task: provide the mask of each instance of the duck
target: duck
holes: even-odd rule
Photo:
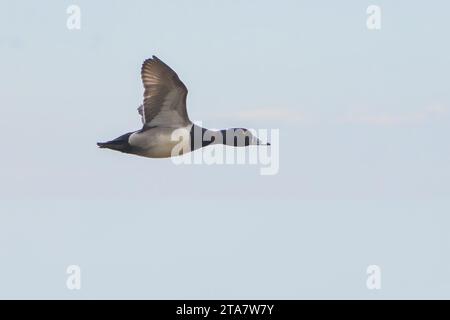
[[[143,124],[141,129],[124,134],[110,141],[96,143],[98,147],[149,158],[168,158],[182,155],[210,145],[220,144],[235,147],[246,147],[252,145],[270,145],[270,143],[263,143],[247,128],[232,128],[220,130],[207,129],[195,124],[189,119],[186,102],[188,91],[186,86],[179,78],[175,71],[154,55],[144,61],[141,68],[141,77],[144,89],[144,97],[143,102],[137,109]]]

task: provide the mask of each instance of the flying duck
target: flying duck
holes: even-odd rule
[[[269,143],[264,144],[247,129],[243,128],[233,128],[216,131],[203,128],[192,123],[187,115],[186,100],[188,91],[186,87],[173,70],[156,56],[142,62],[141,75],[144,88],[144,98],[143,103],[138,109],[143,125],[142,129],[127,133],[111,141],[96,143],[100,147],[151,158],[166,158],[183,154],[213,144],[222,144],[237,147],[242,147],[250,145],[270,145]]]

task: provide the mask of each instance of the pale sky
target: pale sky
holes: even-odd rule
[[[450,3],[446,1],[228,1],[0,1],[0,130],[3,148],[0,171],[0,298],[150,298],[253,299],[348,298],[371,299],[410,298],[450,298],[450,154],[448,138],[450,134],[450,45],[448,41]],[[111,139],[142,126],[136,109],[142,101],[141,62],[154,54],[171,66],[188,88],[188,113],[192,119],[212,128],[243,127],[280,130],[279,150],[280,166],[278,175],[260,176],[258,165],[176,165],[169,159],[149,159],[98,149],[95,142]],[[79,264],[82,271],[82,290],[68,291],[66,267]],[[381,30],[366,29],[366,8],[376,3],[381,9]],[[382,290],[368,290],[366,267],[377,264],[381,268]],[[81,8],[81,30],[68,30],[66,8],[73,3]]]

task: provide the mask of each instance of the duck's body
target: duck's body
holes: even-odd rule
[[[183,154],[211,144],[224,144],[237,147],[262,144],[246,129],[239,129],[235,128],[226,130],[214,131],[199,127],[191,122],[187,114],[186,105],[187,89],[173,70],[153,55],[153,59],[148,59],[143,63],[141,74],[145,90],[144,95],[144,103],[137,109],[142,118],[143,129],[125,134],[111,141],[96,144],[100,147],[151,158],[166,158]]]
[[[189,146],[189,141],[185,139],[185,141],[178,141],[173,138],[175,130],[183,130],[187,135],[191,131],[192,124],[183,128],[173,129],[175,128],[159,127],[155,127],[144,130],[137,131],[130,135],[129,144],[136,147],[136,154],[147,157],[154,158],[166,158],[172,156],[172,150],[174,150],[175,146],[180,143],[185,144],[183,150],[188,150]]]

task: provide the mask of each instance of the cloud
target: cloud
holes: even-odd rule
[[[440,119],[449,115],[450,111],[448,108],[442,105],[433,105],[419,111],[398,113],[363,111],[353,111],[344,116],[338,118],[338,122],[348,124],[363,124],[389,126],[400,125],[415,125],[427,123],[427,122]]]
[[[282,108],[269,107],[244,109],[239,111],[217,115],[213,118],[224,118],[233,119],[245,122],[261,122],[280,123],[310,125],[355,124],[361,124],[379,126],[388,126],[417,125],[424,124],[439,120],[450,116],[450,108],[441,104],[431,105],[421,110],[400,112],[379,111],[372,108],[360,109],[355,109],[345,114],[325,112],[307,113],[299,109],[282,107]]]
[[[237,112],[231,114],[230,116],[242,120],[248,121],[255,120],[261,121],[284,122],[294,122],[296,123],[301,122],[305,122],[307,119],[306,115],[302,112],[298,110],[286,108],[260,108],[256,109],[252,109],[244,110]]]

